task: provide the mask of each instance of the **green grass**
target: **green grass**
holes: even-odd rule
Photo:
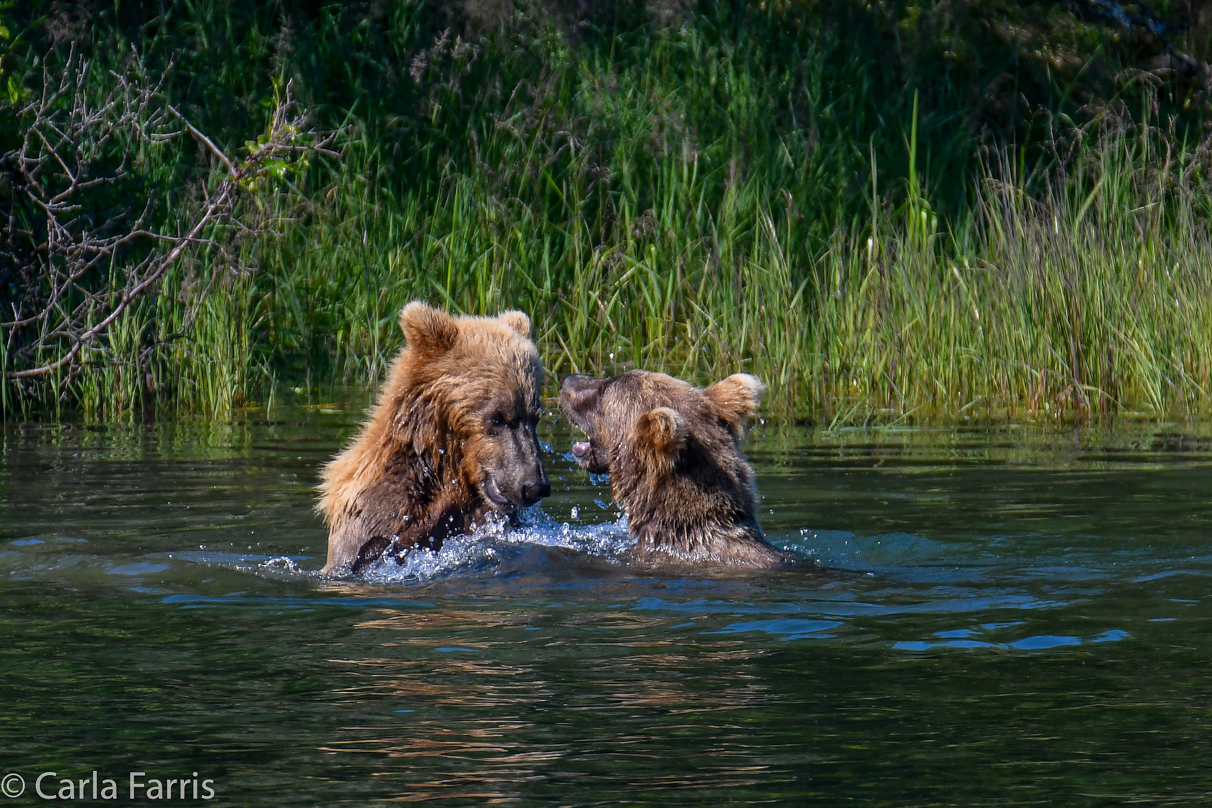
[[[110,334],[108,359],[37,388],[2,387],[4,412],[31,415],[48,407],[79,407],[87,418],[124,418],[149,409],[220,417],[302,390],[309,396],[376,385],[401,342],[397,313],[413,297],[468,314],[520,308],[530,315],[549,376],[645,367],[705,382],[743,369],[767,381],[768,412],[841,424],[978,417],[1090,419],[1113,413],[1204,414],[1212,403],[1208,356],[1212,349],[1212,191],[1208,177],[1210,141],[1189,125],[1172,125],[1164,107],[1128,117],[1116,98],[1074,126],[1060,107],[1045,118],[1053,133],[1028,148],[1010,146],[1018,129],[982,141],[961,80],[917,52],[916,84],[852,45],[838,19],[804,12],[797,35],[775,17],[734,34],[718,19],[573,45],[549,24],[532,22],[527,40],[480,38],[478,54],[438,42],[404,3],[394,24],[414,46],[394,45],[402,113],[329,109],[318,91],[314,102],[347,128],[342,161],[315,166],[306,184],[260,195],[267,216],[290,215],[270,234],[241,244],[240,273],[206,255],[168,279],[160,295],[131,308]],[[312,32],[319,44],[279,72],[343,47],[337,22]],[[429,60],[420,85],[399,73],[422,44]],[[377,104],[366,78],[350,73],[342,85],[367,105]],[[210,294],[186,330],[187,302],[212,277]],[[140,358],[141,346],[185,330],[151,358]]]
[[[993,158],[980,178],[976,205],[944,233],[916,183],[899,209],[889,210],[876,186],[876,208],[830,235],[818,250],[799,231],[803,226],[757,178],[729,183],[719,205],[702,205],[711,185],[690,153],[664,157],[648,211],[623,208],[605,240],[595,222],[577,215],[579,185],[568,179],[558,188],[565,207],[538,217],[529,205],[493,194],[494,187],[526,172],[525,162],[502,158],[503,173],[450,176],[436,198],[344,189],[330,213],[263,247],[255,296],[269,303],[261,315],[276,344],[328,372],[319,382],[373,385],[401,341],[394,320],[404,302],[418,296],[458,311],[488,313],[514,306],[529,312],[550,375],[646,367],[703,381],[743,369],[769,383],[771,411],[853,421],[981,415],[1086,418],[1112,412],[1201,413],[1209,406],[1212,298],[1206,146],[1164,150],[1164,133],[1116,127],[1088,137],[1064,172],[1054,175],[1043,194],[1029,195],[1027,178],[1007,160]]]

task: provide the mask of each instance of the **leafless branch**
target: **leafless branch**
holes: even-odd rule
[[[266,219],[252,220],[240,212],[257,207],[240,204],[250,194],[262,193],[287,167],[312,154],[340,157],[333,147],[338,133],[311,129],[286,88],[265,130],[242,157],[231,157],[165,99],[163,80],[151,83],[138,62],[124,74],[111,73],[105,83],[90,77],[91,65],[73,52],[67,70],[54,74],[44,67],[42,91],[16,112],[21,125],[20,146],[0,158],[13,192],[11,204],[0,204],[0,287],[18,290],[0,298],[0,329],[9,380],[37,379],[64,369],[73,376],[86,356],[108,354],[106,339],[110,327],[139,299],[157,293],[167,272],[204,248],[221,257],[221,265],[234,266],[229,254],[236,239],[265,232],[271,225]],[[183,136],[194,139],[215,168],[185,189],[184,198],[193,200],[175,229],[166,226],[166,200],[155,198],[138,175],[138,162],[155,150],[167,148]],[[197,308],[214,282],[214,276],[195,292],[181,331],[154,343],[153,347],[181,335],[195,319]],[[111,88],[100,97],[94,88],[103,83]]]

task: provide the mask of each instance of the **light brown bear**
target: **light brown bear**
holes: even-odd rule
[[[702,390],[665,374],[633,370],[610,380],[577,375],[562,379],[559,402],[573,424],[588,435],[588,441],[574,443],[572,451],[579,464],[592,473],[610,473],[613,497],[625,510],[631,534],[636,538],[635,560],[643,566],[708,564],[766,569],[787,563],[783,555],[766,541],[756,516],[758,502],[753,470],[739,447],[765,389],[759,380],[747,374],[735,374]]]
[[[483,525],[493,512],[515,523],[517,508],[533,504],[550,493],[535,432],[541,413],[542,368],[525,313],[509,310],[496,317],[453,317],[416,300],[403,308],[399,321],[407,343],[395,359],[372,412],[357,438],[323,469],[318,508],[330,529],[326,573],[358,572],[386,552],[398,558],[414,548],[439,549],[445,539]]]

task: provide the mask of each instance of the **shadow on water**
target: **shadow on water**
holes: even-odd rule
[[[624,562],[630,541],[603,481],[592,482],[563,455],[569,435],[549,423],[547,464],[554,491],[521,532],[454,541],[442,553],[376,567],[361,581],[323,579],[325,532],[312,511],[316,470],[352,432],[351,417],[298,411],[271,421],[131,427],[25,426],[0,432],[0,624],[0,763],[10,772],[126,778],[128,772],[212,778],[221,802],[261,805],[418,801],[589,804],[762,802],[823,804],[1200,804],[1212,786],[1200,753],[1212,727],[1208,676],[1212,444],[1207,427],[1119,423],[1102,430],[992,428],[834,432],[761,426],[751,444],[769,537],[803,561],[793,569],[755,575],[640,575]]]

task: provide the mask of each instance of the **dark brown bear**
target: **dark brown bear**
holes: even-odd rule
[[[526,315],[510,310],[497,317],[454,317],[414,300],[403,309],[399,320],[407,343],[395,359],[371,416],[354,442],[326,466],[322,474],[320,510],[330,527],[326,573],[357,572],[387,551],[397,557],[417,547],[439,550],[444,539],[484,524],[492,513],[514,521],[518,507],[532,505],[551,491],[542,465],[535,430],[541,411],[542,368]]]
[[[753,471],[739,447],[765,388],[754,376],[738,373],[702,390],[665,374],[632,370],[609,380],[578,375],[568,376],[561,382],[560,404],[572,423],[587,434],[589,441],[574,443],[573,454],[581,466],[593,473],[610,473],[613,496],[626,512],[631,533],[636,539],[635,560],[642,565],[713,564],[741,567],[767,568],[781,565],[786,559],[766,541],[756,518],[757,496]]]

